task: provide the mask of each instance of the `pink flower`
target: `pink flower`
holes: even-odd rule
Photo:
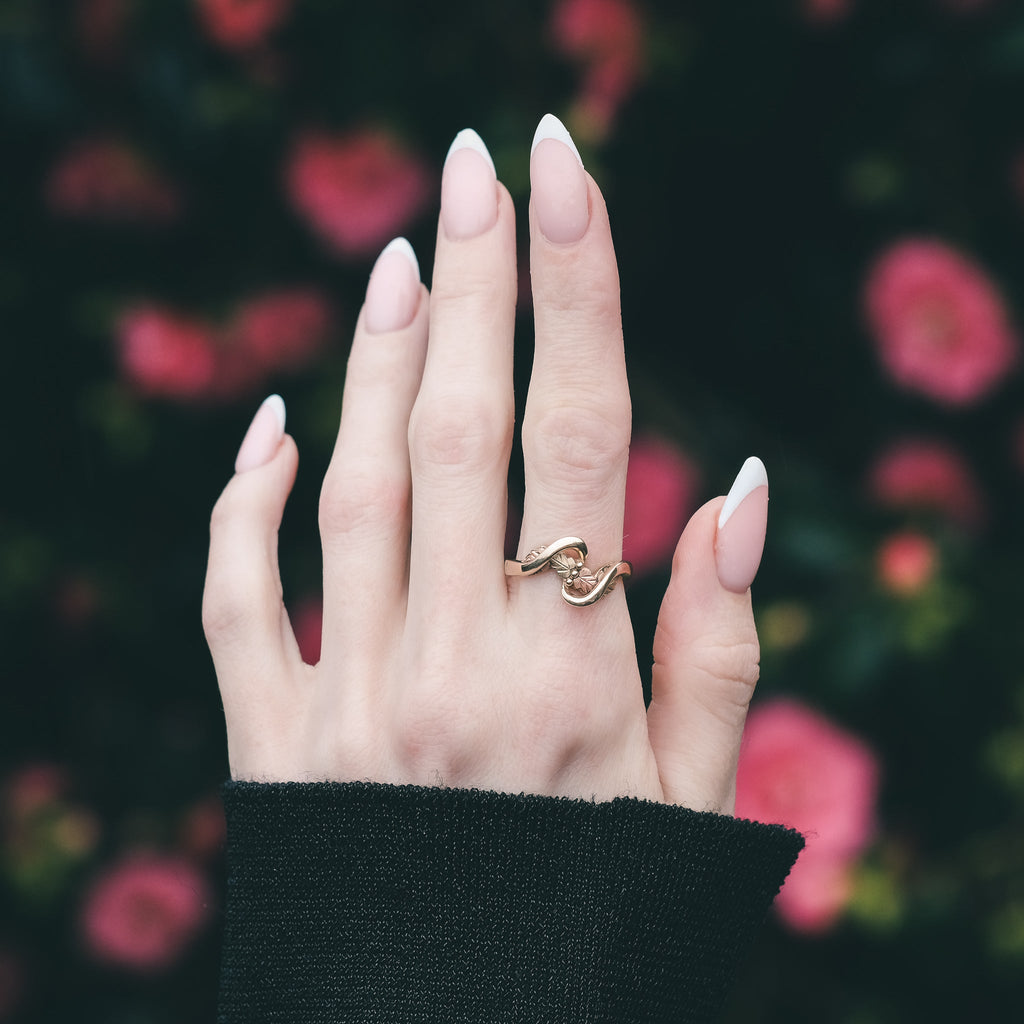
[[[181,202],[178,192],[157,170],[126,144],[113,140],[93,139],[80,142],[64,154],[51,169],[45,184],[45,198],[53,213],[85,220],[160,223],[172,220],[180,212]]]
[[[884,540],[878,551],[876,560],[878,576],[883,585],[894,594],[911,595],[918,593],[934,576],[938,559],[934,543],[926,537],[911,530],[890,535]]]
[[[294,0],[196,0],[199,16],[205,31],[210,39],[227,49],[244,50],[257,46],[288,16]]]
[[[291,618],[293,629],[302,659],[306,664],[315,665],[320,661],[322,640],[323,612],[322,600],[318,597],[308,597],[299,604]]]
[[[431,176],[422,162],[403,148],[395,138],[380,130],[367,130],[345,136],[306,134],[294,146],[286,167],[286,185],[291,200],[298,211],[335,251],[344,256],[361,257],[376,255],[377,251],[420,213],[431,192]]]
[[[894,444],[879,456],[869,471],[867,485],[870,496],[883,507],[901,510],[906,509],[938,512],[952,522],[967,528],[979,526],[986,518],[982,495],[969,466],[955,450],[941,441],[907,439]]]
[[[1019,345],[1002,298],[979,266],[942,242],[913,238],[892,246],[875,263],[868,276],[865,293],[866,314],[878,346],[883,364],[898,384],[950,405],[964,405],[980,400],[1009,373],[1017,358]]]
[[[641,436],[633,440],[630,449],[626,483],[624,530],[624,557],[633,564],[634,573],[640,575],[655,569],[670,561],[683,528],[695,507],[699,478],[697,468],[681,451],[665,440],[652,436]]]
[[[847,899],[846,871],[873,836],[879,769],[877,758],[864,742],[815,711],[791,699],[775,699],[750,711],[741,749],[737,780],[736,816],[790,826],[805,834],[808,844],[785,886],[777,904],[780,913],[794,928],[823,927],[833,922]]]
[[[853,888],[850,858],[818,852],[809,844],[801,854],[797,863],[787,879],[775,902],[776,911],[792,929],[807,933],[822,933],[833,926],[849,901]]]
[[[588,136],[601,137],[606,133],[620,107],[633,91],[642,74],[644,63],[644,29],[638,12],[631,0],[561,0],[551,14],[551,32],[556,48],[566,56],[583,65],[584,75],[573,118]]]
[[[109,867],[92,885],[86,895],[81,918],[82,934],[91,953],[99,959],[137,970],[157,970],[172,963],[196,935],[208,915],[210,894],[206,878],[189,862],[179,857],[147,854],[127,857]]]
[[[121,317],[117,333],[120,362],[125,375],[144,395],[177,398],[197,398],[207,395],[215,381],[218,365],[215,330],[203,322],[187,318],[169,309],[153,305],[144,305],[130,310]]]
[[[320,351],[332,324],[333,317],[329,302],[321,293],[311,288],[294,288],[271,291],[244,301],[237,307],[232,322],[227,328],[228,346],[237,349],[245,360],[264,372],[274,372],[281,369],[296,369],[309,363]]]

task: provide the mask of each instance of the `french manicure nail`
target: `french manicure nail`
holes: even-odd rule
[[[244,438],[235,461],[235,473],[239,474],[263,466],[273,458],[284,435],[286,415],[284,401],[279,395],[274,394],[268,397],[261,405],[250,425]]]
[[[369,334],[378,334],[399,330],[408,326],[414,318],[420,299],[420,274],[418,262],[412,247],[406,239],[399,237],[390,242],[382,251],[374,265],[367,288],[364,310],[364,327]]]
[[[450,239],[463,240],[473,238],[483,233],[496,223],[498,206],[495,168],[491,156],[479,135],[471,129],[464,129],[457,134],[447,154],[442,175],[441,194],[441,219],[446,234]]]
[[[566,244],[578,241],[586,231],[589,221],[589,202],[587,182],[579,153],[568,131],[559,119],[551,114],[545,114],[538,125],[531,149],[531,176],[532,198],[539,228],[545,238],[554,243]]]
[[[744,593],[754,580],[760,564],[766,536],[768,497],[768,479],[764,464],[756,457],[750,457],[744,463],[727,496],[719,517],[715,553],[718,576],[723,587],[733,592]]]

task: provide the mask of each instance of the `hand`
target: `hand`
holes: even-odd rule
[[[261,406],[238,455],[236,472],[214,508],[203,615],[225,708],[231,777],[261,781],[363,780],[608,799],[621,795],[731,813],[736,761],[747,706],[758,675],[758,647],[748,588],[761,557],[767,506],[767,480],[757,459],[748,461],[730,495],[730,509],[721,527],[722,497],[696,512],[678,545],[655,639],[652,704],[645,709],[623,583],[589,608],[565,604],[554,572],[513,580],[503,572],[507,470],[513,431],[512,352],[517,273],[513,205],[477,135],[459,134],[445,164],[432,293],[421,285],[412,249],[400,240],[384,251],[373,271],[350,354],[338,439],[319,502],[325,577],[322,660],[314,667],[303,664],[283,604],[277,561],[277,531],[297,467],[297,449],[284,430],[284,405],[274,397]],[[587,541],[591,568],[620,560],[630,420],[615,259],[604,201],[561,124],[550,115],[541,122],[531,159],[530,236],[536,352],[522,432],[526,486],[520,553],[572,535]]]

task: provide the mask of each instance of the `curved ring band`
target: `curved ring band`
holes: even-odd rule
[[[588,551],[586,543],[579,537],[565,537],[546,546],[531,550],[522,560],[512,559],[505,560],[505,574],[514,577],[530,576],[549,568],[553,568],[562,580],[562,597],[568,603],[576,607],[583,607],[594,604],[605,594],[612,590],[619,579],[630,576],[632,568],[630,562],[622,561],[601,566],[595,573],[584,564]]]

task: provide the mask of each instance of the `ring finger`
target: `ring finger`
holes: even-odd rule
[[[617,562],[621,552],[625,478],[630,432],[630,406],[622,340],[618,276],[606,210],[599,190],[584,170],[569,134],[557,119],[547,114],[539,125],[531,159],[531,257],[536,335],[534,363],[523,427],[526,489],[521,553],[568,535],[580,537],[589,545],[588,567]]]

